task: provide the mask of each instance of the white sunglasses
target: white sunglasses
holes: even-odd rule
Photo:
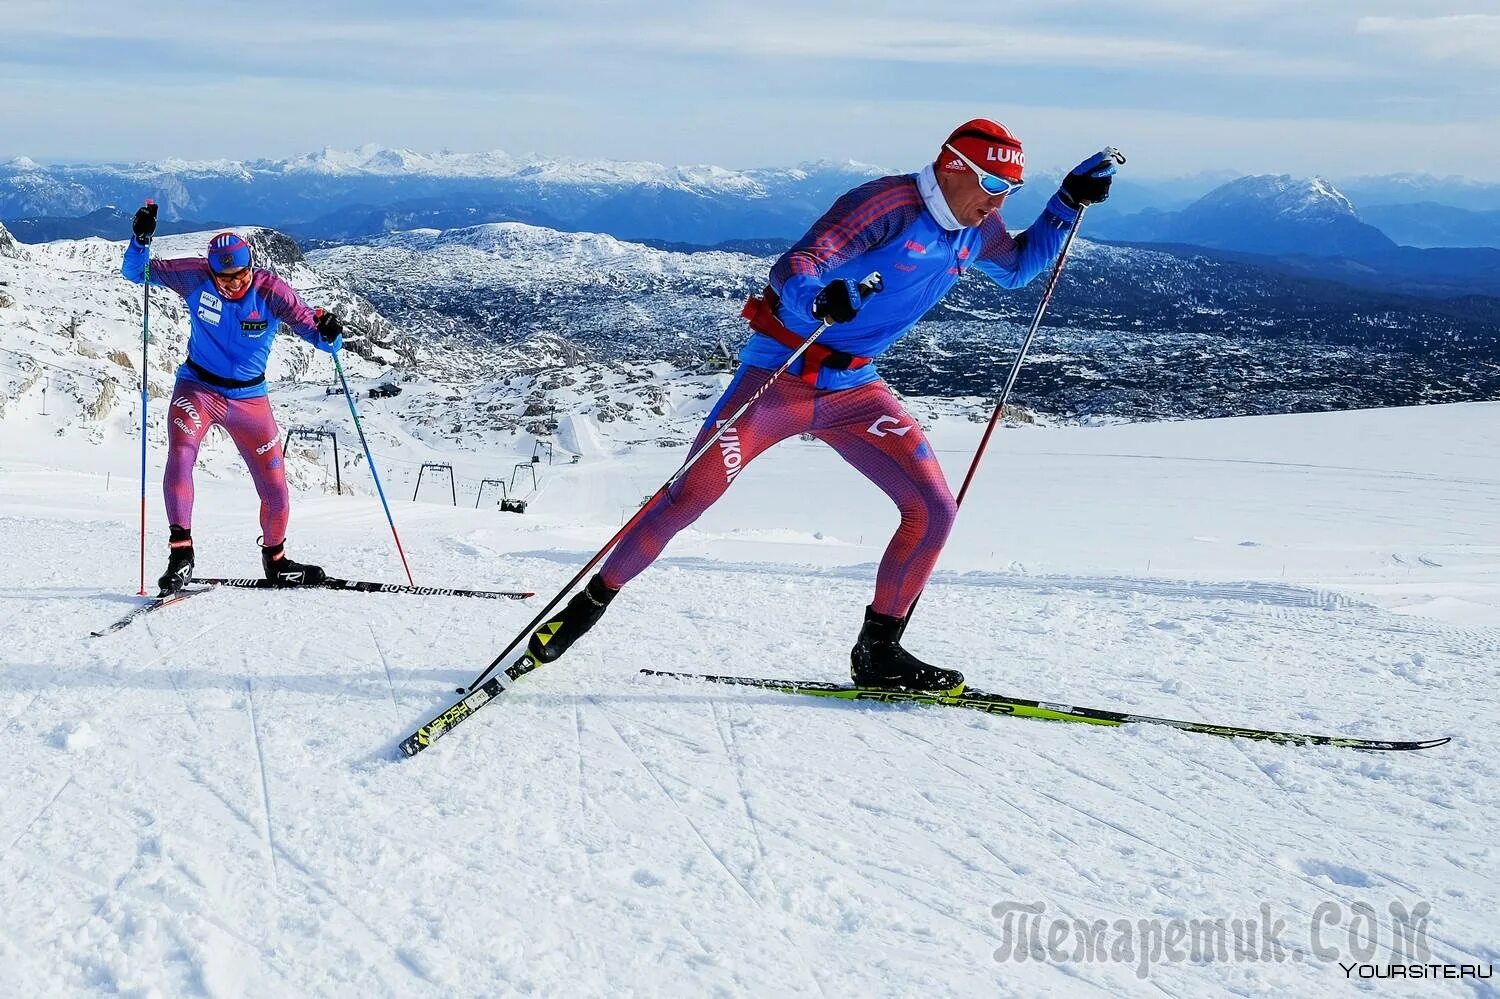
[[[1019,180],[1013,182],[994,174],[986,172],[958,150],[950,143],[945,143],[944,147],[955,155],[975,173],[980,187],[987,195],[994,197],[1011,193],[1024,186],[1024,181]]]

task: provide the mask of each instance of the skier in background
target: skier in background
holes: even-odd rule
[[[740,355],[741,364],[728,388],[709,414],[693,449],[713,434],[722,415],[734,413],[823,321],[835,324],[746,413],[624,536],[587,586],[533,635],[527,648],[538,661],[552,662],[597,621],[620,588],[657,558],[671,538],[698,519],[755,456],[779,441],[807,432],[821,439],[891,497],[902,519],[880,563],[874,594],[851,654],[851,676],[856,685],[928,690],[962,690],[962,673],[922,662],[899,645],[909,612],[932,572],[955,519],[956,505],[925,434],[880,377],[872,362],[904,335],[972,267],[1008,290],[1024,286],[1053,262],[1081,207],[1106,200],[1116,166],[1112,151],[1094,154],[1069,173],[1038,219],[1022,233],[1009,233],[999,214],[1007,195],[1023,185],[1024,155],[1020,141],[998,122],[975,118],[949,134],[933,162],[917,173],[877,178],[845,194],[771,268],[769,286],[743,309],[753,333]],[[873,271],[885,278],[881,294],[864,295],[858,282]]]
[[[187,303],[191,326],[186,359],[178,370],[169,408],[168,457],[164,481],[165,505],[170,528],[168,567],[158,581],[162,596],[179,590],[191,580],[194,566],[191,520],[194,496],[193,469],[202,440],[213,425],[221,425],[232,439],[251,473],[260,501],[262,563],[266,579],[277,585],[316,584],[327,578],[321,567],[291,561],[283,550],[291,503],[284,473],[282,444],[266,390],[265,370],[274,337],[282,324],[321,350],[334,353],[343,347],[341,320],[333,312],[313,312],[281,278],[254,268],[252,249],[241,235],[224,231],[211,239],[205,258],[150,259],[150,281],[180,294]],[[142,284],[156,223],[157,205],[149,203],[134,214],[132,239],[123,258],[122,275]]]

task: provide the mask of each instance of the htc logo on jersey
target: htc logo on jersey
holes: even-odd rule
[[[743,457],[737,429],[731,426],[720,438],[718,444],[720,449],[726,477],[726,483],[731,483],[741,470],[743,466]],[[725,421],[720,420],[715,423],[715,429],[723,427]]]

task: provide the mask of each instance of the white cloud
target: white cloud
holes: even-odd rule
[[[1220,72],[1313,75],[1349,75],[1358,71],[1352,64],[1328,58],[1310,58],[1113,31],[1108,33],[1064,32],[1029,29],[1018,22],[988,25],[976,22],[949,22],[930,18],[850,18],[804,13],[791,25],[760,17],[746,17],[736,23],[680,21],[643,25],[625,33],[642,41],[688,51],[743,54],[815,60],[889,61],[940,64],[1082,65],[1103,67],[1196,66]]]
[[[1170,9],[1149,31],[1124,31],[1105,22],[1093,30],[1030,27],[1022,9],[1002,18],[980,10],[965,19],[885,13],[879,9],[788,9],[785,14],[664,3],[649,11],[599,8],[582,17],[570,17],[567,9],[476,17],[445,16],[439,8],[426,17],[392,17],[377,6],[341,17],[327,17],[313,8],[293,14],[270,10],[255,26],[256,39],[274,46],[328,46],[343,50],[371,47],[418,57],[473,58],[476,51],[516,54],[552,50],[565,57],[593,51],[646,54],[652,51],[720,55],[738,60],[746,57],[903,63],[1193,67],[1240,74],[1356,75],[1358,63],[1325,56],[1304,56],[1245,45],[1196,42],[1192,21],[1175,8],[1181,0],[1150,0]],[[89,0],[81,7],[34,0],[6,0],[19,6],[18,15],[5,17],[8,46],[37,41],[132,41],[176,45],[215,35],[234,8],[163,1],[149,20],[127,6]],[[1240,15],[1290,4],[1294,0],[1238,0],[1232,9]]]
[[[1458,59],[1493,67],[1500,67],[1500,15],[1478,14],[1461,14],[1427,18],[1363,17],[1357,21],[1357,30],[1361,33],[1389,38],[1408,50],[1414,50],[1433,60],[1442,61]]]

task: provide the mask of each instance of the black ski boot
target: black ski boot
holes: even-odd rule
[[[548,663],[557,659],[601,618],[609,603],[618,592],[606,586],[599,575],[594,575],[584,589],[574,596],[553,619],[543,624],[531,637],[528,644],[528,653],[539,662]]]
[[[266,579],[276,586],[295,586],[320,584],[326,580],[326,574],[320,566],[297,563],[285,556],[283,542],[273,546],[262,546],[263,569]]]
[[[867,606],[864,624],[856,643],[851,652],[851,679],[856,686],[961,693],[965,680],[962,673],[924,663],[902,648],[900,641],[908,619],[879,614]]]
[[[191,581],[194,569],[194,549],[190,529],[176,525],[170,525],[169,562],[166,570],[158,580],[159,590],[158,597],[165,597],[184,589]]]

